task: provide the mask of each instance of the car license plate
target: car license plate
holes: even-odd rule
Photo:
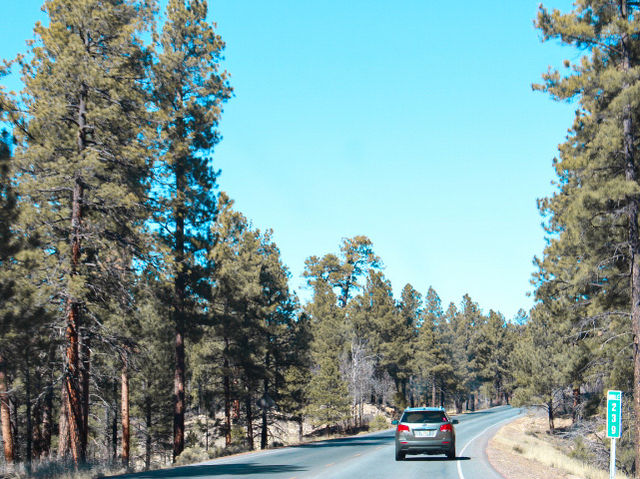
[[[417,437],[435,437],[437,431],[433,430],[415,430],[413,434]]]

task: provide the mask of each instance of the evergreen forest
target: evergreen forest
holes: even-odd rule
[[[572,60],[545,73],[534,89],[575,104],[575,120],[553,163],[557,177],[553,194],[538,201],[548,242],[534,261],[534,307],[511,318],[483,308],[468,295],[446,306],[432,285],[392,285],[367,233],[345,238],[323,257],[310,250],[303,269],[310,300],[302,302],[290,286],[291,275],[269,228],[259,228],[237,209],[214,160],[224,105],[233,99],[233,85],[223,63],[225,43],[209,20],[206,0],[169,0],[163,13],[155,0],[44,0],[48,25],[37,23],[25,53],[0,65],[0,77],[19,70],[24,88],[17,95],[0,86],[0,416],[3,451],[0,473],[32,473],[103,465],[142,470],[343,433],[390,427],[387,421],[407,406],[441,406],[455,413],[508,404],[540,407],[546,412],[552,435],[557,415],[571,416],[575,434],[603,434],[605,389],[622,389],[625,424],[619,446],[619,468],[637,477],[640,472],[640,252],[640,4],[630,0],[576,0],[573,10],[565,13],[540,7],[535,24],[542,38],[573,46]],[[609,442],[589,441],[585,459],[602,463]]]

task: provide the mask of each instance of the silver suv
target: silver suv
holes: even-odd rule
[[[397,426],[395,436],[395,457],[397,461],[404,460],[407,454],[445,454],[450,459],[455,459],[456,455],[455,448],[455,432],[453,425],[458,424],[458,420],[449,420],[443,408],[420,407],[422,408],[407,408],[399,421],[392,421]]]

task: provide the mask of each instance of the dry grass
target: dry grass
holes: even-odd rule
[[[51,460],[49,461],[35,461],[32,465],[30,473],[26,470],[25,465],[21,463],[14,466],[5,466],[0,469],[0,477],[7,479],[18,479],[29,478],[38,479],[42,478],[71,479],[93,479],[108,476],[127,473],[127,471],[123,466],[105,462],[101,463],[89,463],[81,467],[76,470],[71,463],[62,461]]]
[[[526,473],[520,473],[516,470],[503,472],[504,464],[493,464],[507,479],[519,479],[537,477],[545,478],[552,477],[558,477],[560,471],[566,479],[609,479],[609,473],[591,466],[569,456],[557,447],[554,443],[553,437],[546,434],[547,423],[545,419],[535,415],[531,415],[512,422],[501,428],[491,441],[489,449],[497,449],[499,454],[492,454],[490,450],[488,452],[490,456],[496,457],[500,454],[509,454],[517,456],[542,466],[536,475],[532,475],[532,466],[525,467]],[[617,479],[631,479],[619,471],[615,474]],[[568,425],[559,420],[555,426],[561,428]],[[552,468],[555,472],[550,476],[551,470],[544,468]]]

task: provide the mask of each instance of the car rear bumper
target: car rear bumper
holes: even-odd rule
[[[416,454],[431,453],[435,454],[440,453],[444,453],[450,450],[454,447],[454,443],[450,440],[428,441],[396,441],[396,449],[399,451],[410,454]]]

